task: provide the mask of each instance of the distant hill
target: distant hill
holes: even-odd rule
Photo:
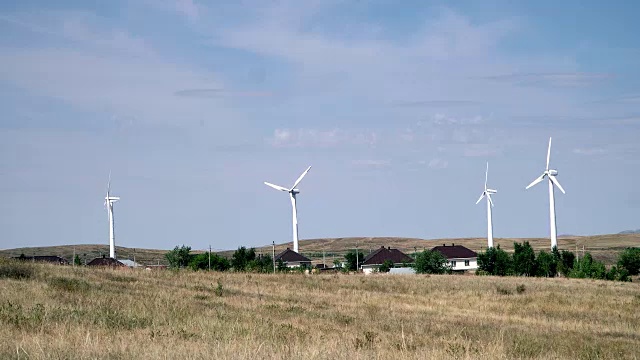
[[[349,237],[347,238],[329,238],[301,240],[299,245],[301,253],[310,258],[316,263],[323,262],[323,255],[326,263],[330,264],[336,259],[342,259],[345,254],[356,247],[366,255],[382,246],[396,248],[409,255],[439,245],[445,244],[449,245],[453,244],[462,245],[477,252],[484,251],[486,247],[486,238],[427,239],[395,237]],[[597,259],[609,264],[615,264],[619,252],[628,247],[640,245],[640,231],[631,233],[589,236],[563,236],[558,238],[558,246],[560,250],[578,251],[579,255],[584,251],[588,251]],[[109,250],[107,245],[95,245],[86,244],[80,245],[22,248],[0,250],[0,257],[16,257],[23,254],[27,256],[38,255],[56,255],[72,261],[74,250],[80,256],[81,260],[90,262],[93,258],[108,254]],[[116,247],[118,259],[130,259],[146,265],[153,264],[167,264],[164,255],[170,250]],[[513,242],[519,242],[528,241],[536,251],[544,250],[549,251],[549,238],[495,238],[494,243],[507,251],[513,251]],[[276,254],[286,249],[293,247],[291,242],[274,245]],[[256,247],[256,252],[264,254],[272,254],[272,245]],[[216,252],[230,258],[235,250]],[[203,251],[192,251],[197,254]]]
[[[640,229],[635,229],[637,230],[627,230],[617,233],[620,234],[640,234]]]

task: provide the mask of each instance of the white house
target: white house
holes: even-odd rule
[[[400,250],[382,246],[382,247],[376,250],[363,259],[363,261],[360,267],[364,274],[371,274],[383,264],[387,260],[393,263],[394,267],[400,267],[404,265],[412,264],[415,260],[400,251]]]
[[[448,259],[452,271],[474,271],[478,269],[477,258],[477,253],[463,246],[452,244],[448,246],[445,243],[441,246],[437,246],[432,249],[432,251],[438,251]]]
[[[276,255],[274,259],[277,263],[280,259],[287,267],[291,268],[303,266],[311,267],[311,260],[308,258],[288,248],[280,253]]]

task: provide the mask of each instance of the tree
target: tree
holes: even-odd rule
[[[580,259],[575,261],[573,268],[569,274],[569,277],[574,278],[586,278],[601,279],[605,279],[607,274],[606,269],[603,263],[599,261],[593,260],[591,253],[587,253]]]
[[[232,256],[231,265],[235,271],[245,271],[249,262],[255,260],[256,256],[254,248],[247,249],[243,246],[237,249]]]
[[[483,253],[478,254],[478,265],[479,269],[491,275],[501,276],[512,275],[512,260],[510,255],[503,250],[501,250],[499,245],[496,247],[490,247]]]
[[[640,272],[640,248],[626,248],[619,256],[617,264],[619,268],[625,268],[630,275],[638,275]]]
[[[217,254],[210,254],[207,252],[193,256],[189,264],[189,267],[194,270],[209,270],[209,259],[211,266],[211,270],[216,271],[227,271],[230,267],[230,263],[228,259],[224,257]]]
[[[441,253],[437,251],[429,250],[425,250],[422,252],[417,254],[414,266],[416,273],[421,274],[442,274],[450,272],[450,268],[448,259]]]
[[[390,269],[394,267],[394,263],[390,260],[387,259],[382,263],[378,269],[379,272],[381,272],[385,273],[390,271]]]
[[[76,254],[74,258],[74,265],[78,266],[82,265],[81,259],[80,259],[79,255]]]
[[[513,268],[515,275],[536,276],[536,264],[535,253],[528,240],[521,244],[514,241]]]
[[[557,259],[553,254],[550,254],[544,251],[540,251],[536,258],[536,267],[535,265],[537,271],[535,275],[543,277],[555,277],[557,274]]]
[[[273,258],[269,255],[261,255],[256,258],[252,260],[247,263],[246,270],[254,272],[267,273],[273,272]]]
[[[575,254],[569,251],[565,250],[563,250],[560,254],[560,259],[558,263],[558,271],[564,275],[567,277],[573,268],[575,260]]]
[[[276,262],[277,271],[281,272],[286,271],[289,269],[282,259],[278,259]]]
[[[345,256],[345,260],[347,263],[347,270],[352,271],[357,271],[358,264],[362,264],[364,258],[364,254],[360,251],[358,251],[357,255],[357,259],[355,250],[350,250]]]
[[[165,254],[165,257],[169,263],[169,267],[175,269],[180,268],[187,267],[191,259],[190,251],[191,249],[190,247],[183,245],[180,247],[176,246],[173,250]]]

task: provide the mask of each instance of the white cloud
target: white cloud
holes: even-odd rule
[[[375,146],[378,141],[378,135],[372,131],[347,130],[338,128],[323,130],[310,128],[290,129],[276,129],[271,137],[266,139],[267,143],[275,147],[327,147],[348,146],[352,145],[369,147]]]
[[[434,169],[443,169],[448,167],[448,161],[440,158],[433,158],[435,159],[431,159],[428,164],[428,167]]]
[[[357,166],[372,167],[385,167],[390,165],[392,161],[388,160],[374,159],[362,159],[360,160],[356,160],[352,161],[352,164]]]

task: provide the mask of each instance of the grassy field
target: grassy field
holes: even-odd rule
[[[29,278],[15,279],[21,272],[9,274],[15,265],[0,262],[0,359],[220,359],[428,359],[432,358],[475,359],[638,359],[640,355],[640,290],[639,284],[588,280],[529,278],[502,278],[454,275],[430,276],[315,274],[254,274],[92,269],[22,263]],[[14,278],[2,278],[3,273]]]
[[[322,262],[322,255],[324,250],[327,265],[331,265],[334,259],[342,259],[345,253],[358,247],[365,255],[381,246],[397,248],[410,255],[417,251],[421,251],[445,243],[449,245],[453,243],[463,245],[475,251],[484,251],[486,247],[486,238],[476,238],[438,239],[430,240],[411,238],[389,237],[352,237],[348,238],[335,238],[300,240],[300,252],[312,259],[316,263]],[[577,249],[581,252],[583,248],[598,260],[603,261],[608,265],[614,264],[620,251],[627,247],[640,246],[640,234],[613,234],[605,235],[570,237],[559,237],[558,242],[559,249],[573,251]],[[27,256],[38,255],[56,255],[71,260],[74,252],[79,255],[83,262],[109,253],[108,245],[68,245],[62,246],[20,248],[0,250],[0,257],[16,257],[23,253]],[[168,250],[116,247],[118,258],[123,259],[130,259],[146,265],[155,264],[167,264],[164,255]],[[535,250],[549,250],[549,239],[543,238],[495,238],[495,244],[508,251],[513,251],[513,242],[529,241]],[[287,247],[293,248],[292,243],[276,244],[276,253],[282,251]],[[272,254],[272,246],[256,247],[257,252]],[[221,255],[230,257],[235,249],[227,251],[219,251]]]

